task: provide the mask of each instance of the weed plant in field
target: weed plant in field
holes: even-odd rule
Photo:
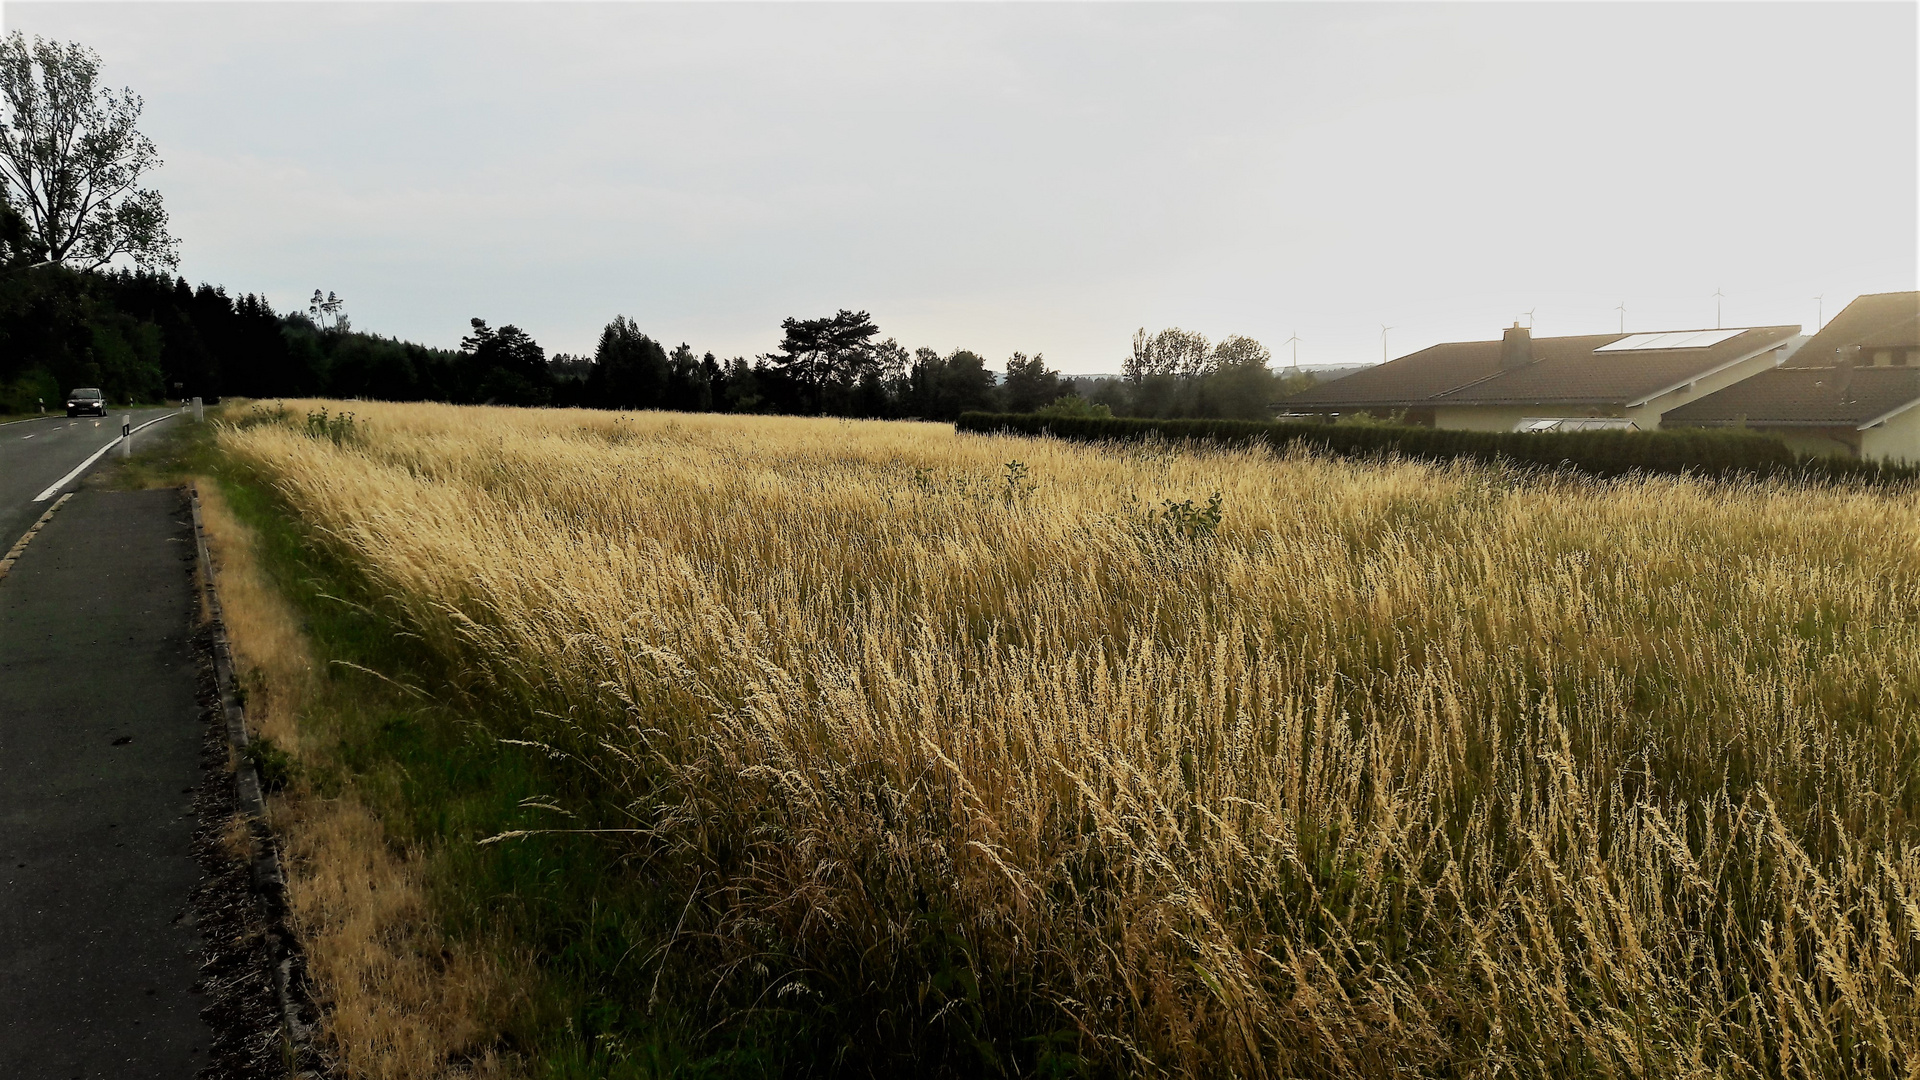
[[[356,404],[351,439],[288,420],[329,406],[296,401],[220,434],[222,448],[270,478],[328,553],[355,566],[395,626],[418,638],[505,739],[553,765],[552,829],[597,829],[639,887],[685,898],[649,963],[698,973],[661,991],[711,1010],[715,1024],[779,1012],[819,1071],[1307,1076],[1907,1076],[1920,1066],[1920,854],[1915,845],[1920,539],[1914,492],[1676,479],[1581,480],[1488,467],[1353,462],[1151,443],[1112,448],[957,433],[932,425]],[[539,845],[579,834],[536,832],[501,843]]]

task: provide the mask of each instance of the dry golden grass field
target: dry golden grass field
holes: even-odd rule
[[[868,1033],[852,1059],[865,1071],[1282,1077],[1911,1076],[1920,1068],[1920,773],[1920,495],[1899,491],[1560,476],[1148,444],[1108,447],[969,435],[930,424],[355,404],[352,424],[308,425],[308,401],[223,428],[219,446],[272,484],[323,547],[359,568],[392,617],[490,710],[489,733],[572,770],[537,813],[552,829],[605,828],[606,856],[685,903],[666,947],[698,967],[676,991],[691,1000],[746,999]]]

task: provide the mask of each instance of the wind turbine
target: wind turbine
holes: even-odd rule
[[[1302,340],[1295,331],[1292,336],[1283,343],[1288,344],[1292,347],[1292,369],[1297,373],[1299,369],[1297,350],[1298,345]]]
[[[1624,334],[1624,320],[1626,309],[1623,301],[1615,308],[1620,314],[1620,325],[1619,332]]]
[[[1724,298],[1724,294],[1717,286],[1716,291],[1713,295],[1716,300],[1716,329],[1722,329],[1722,324],[1721,311]]]
[[[1528,309],[1530,310],[1524,313],[1527,319],[1529,330],[1533,329],[1535,309]]]
[[[1814,296],[1817,306],[1816,313],[1816,333],[1821,329],[1823,318],[1823,304],[1824,294]]]
[[[1387,345],[1387,332],[1395,327],[1382,324],[1381,329],[1381,333],[1383,353],[1383,363],[1389,360]]]

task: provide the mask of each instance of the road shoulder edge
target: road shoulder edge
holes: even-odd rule
[[[0,580],[4,580],[17,560],[23,555],[29,543],[50,521],[56,512],[73,496],[72,491],[64,494],[36,520],[0,560]]]
[[[267,936],[278,1008],[296,1080],[315,1080],[323,1074],[312,1065],[318,1059],[312,1046],[314,1024],[301,1014],[311,1012],[303,956],[290,925],[286,881],[278,844],[270,829],[265,802],[265,788],[250,750],[245,710],[217,586],[217,573],[210,555],[197,484],[185,485],[191,510],[201,597],[208,615],[216,689],[233,758],[236,799],[247,826],[251,844],[251,883],[269,928]]]

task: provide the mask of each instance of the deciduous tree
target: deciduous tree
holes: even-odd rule
[[[1063,381],[1059,373],[1048,369],[1041,353],[1030,358],[1016,351],[1006,363],[1004,381],[1001,387],[1004,408],[1010,412],[1022,413],[1034,411],[1064,395],[1074,393],[1071,384]]]
[[[1176,327],[1161,331],[1154,339],[1154,351],[1162,366],[1172,374],[1185,378],[1195,378],[1206,374],[1212,369],[1213,353],[1207,337],[1197,332],[1187,332]]]
[[[994,380],[983,359],[971,351],[962,349],[942,358],[935,350],[923,347],[915,351],[913,364],[909,374],[906,398],[911,415],[930,420],[952,420],[962,412],[973,410],[993,410],[996,406]]]
[[[1138,329],[1133,339],[1130,355],[1123,361],[1123,373],[1126,381],[1137,385],[1156,377],[1172,376],[1190,378],[1204,374],[1211,369],[1212,357],[1208,340],[1203,334],[1185,331],[1175,326],[1150,336],[1144,328]]]
[[[30,262],[32,252],[35,248],[30,230],[24,218],[7,202],[0,200],[0,269]]]
[[[159,192],[139,185],[145,175],[162,164],[153,142],[136,128],[144,101],[129,89],[113,91],[99,85],[99,58],[90,48],[35,38],[30,48],[22,32],[13,31],[0,44],[0,196],[27,222],[34,261],[93,271],[124,255],[140,270],[175,268],[179,243],[168,233],[166,212]]]
[[[1215,370],[1238,369],[1252,369],[1264,371],[1269,367],[1272,358],[1269,350],[1258,341],[1248,336],[1230,335],[1215,346],[1211,365]]]

